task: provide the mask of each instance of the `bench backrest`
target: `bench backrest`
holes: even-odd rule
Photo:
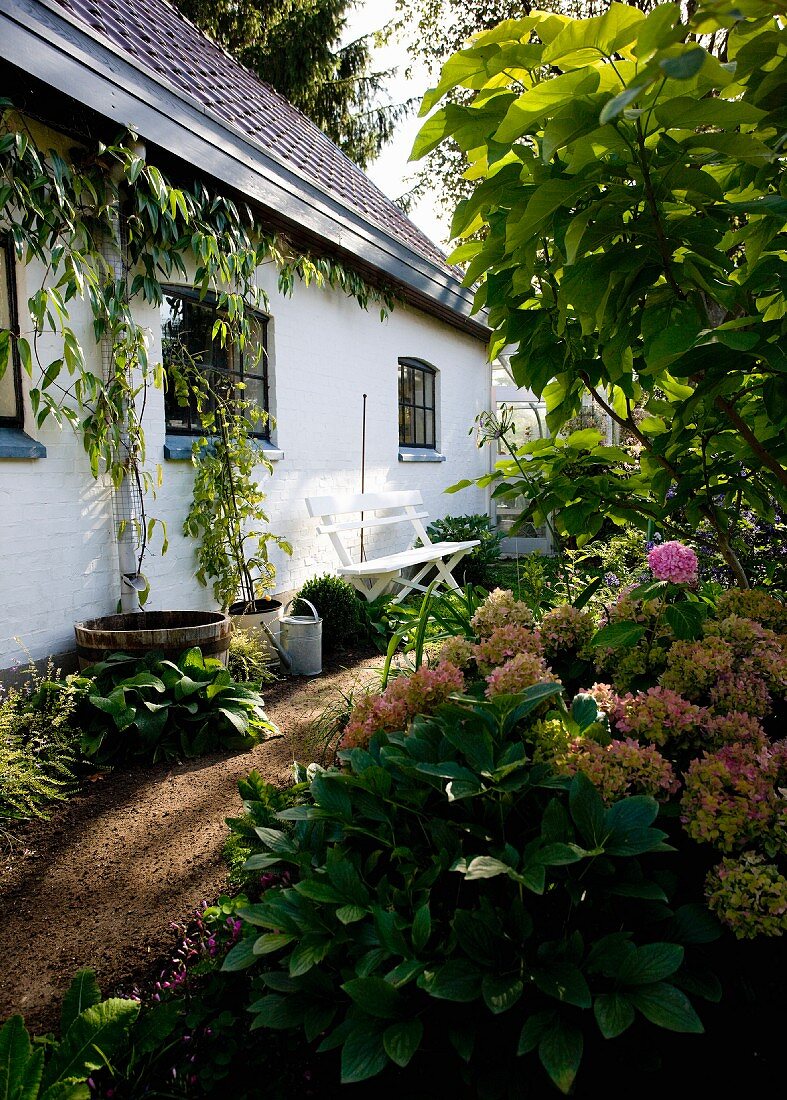
[[[422,521],[429,518],[427,512],[423,510],[423,500],[421,492],[408,490],[305,498],[309,515],[320,520],[317,531],[322,534],[328,534],[342,564],[348,566],[355,564],[340,537],[341,533],[399,524],[408,523],[425,545],[432,544]],[[357,519],[336,519],[357,514]],[[377,516],[380,511],[387,514]]]

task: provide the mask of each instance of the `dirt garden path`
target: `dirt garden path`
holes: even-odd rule
[[[213,900],[226,884],[226,868],[220,852],[228,831],[223,820],[241,811],[236,781],[256,767],[270,782],[284,785],[291,781],[293,758],[308,762],[319,755],[319,745],[309,744],[309,726],[325,708],[362,682],[374,684],[379,658],[345,659],[327,665],[323,675],[311,681],[296,679],[265,687],[266,710],[285,735],[236,756],[208,756],[185,764],[149,766],[113,773],[85,787],[47,822],[32,823],[0,877],[0,1021],[19,1011],[35,1031],[57,1028],[60,1000],[76,969],[93,967],[105,996],[146,976],[157,959],[172,947],[171,921],[188,916],[201,899]]]

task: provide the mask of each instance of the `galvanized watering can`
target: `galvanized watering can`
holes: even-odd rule
[[[278,653],[287,671],[292,675],[315,676],[322,672],[322,620],[313,604],[309,601],[296,597],[285,608],[281,620],[281,630],[280,639],[276,638],[265,622],[261,622],[261,626]],[[305,604],[312,610],[312,615],[292,615],[288,613],[296,602]]]

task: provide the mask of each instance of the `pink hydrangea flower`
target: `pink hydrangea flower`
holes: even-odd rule
[[[463,690],[464,680],[462,671],[444,660],[434,669],[423,666],[409,677],[402,676],[394,680],[381,695],[369,695],[353,711],[340,743],[341,750],[366,746],[374,732],[404,730],[416,714],[430,714],[453,693]]]
[[[490,698],[500,695],[508,695],[517,694],[540,682],[560,682],[545,663],[544,659],[536,654],[522,651],[486,677],[487,686],[486,695]]]
[[[497,628],[475,647],[474,655],[480,671],[486,673],[504,664],[519,653],[526,652],[541,654],[542,646],[539,633],[526,626],[511,623]]]
[[[655,546],[648,554],[648,563],[655,578],[678,584],[691,584],[697,581],[698,561],[696,554],[692,549],[677,541],[671,541]]]
[[[657,686],[635,695],[629,694],[620,699],[623,713],[616,716],[616,727],[621,732],[633,736],[641,741],[654,743],[662,746],[669,742],[673,747],[687,747],[701,740],[701,725],[707,717],[707,710],[692,703],[668,688]]]
[[[581,770],[596,787],[605,802],[610,803],[631,794],[645,794],[663,800],[679,790],[680,783],[670,762],[666,760],[654,745],[642,745],[630,738],[615,740],[605,746],[591,740],[580,738],[571,744],[569,756],[564,764],[571,775]]]

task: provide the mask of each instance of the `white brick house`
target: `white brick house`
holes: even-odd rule
[[[323,249],[371,280],[384,280],[402,300],[385,322],[341,292],[297,284],[291,298],[279,296],[270,267],[260,271],[260,284],[269,291],[267,399],[276,425],[266,448],[275,465],[273,478],[264,473],[272,530],[293,542],[293,557],[277,557],[277,591],[286,592],[336,565],[329,542],[315,535],[303,501],[308,495],[360,490],[362,393],[368,394],[366,489],[419,488],[432,515],[486,510],[480,489],[445,498],[442,491],[455,480],[484,474],[488,459],[467,434],[474,417],[489,403],[490,375],[485,353],[486,329],[469,315],[471,297],[440,253],[311,123],[183,20],[164,0],[5,0],[0,11],[0,96],[9,98],[30,119],[45,146],[131,125],[146,144],[149,162],[191,166],[215,188],[227,188],[253,205],[260,219],[304,247]],[[26,661],[20,641],[35,660],[73,648],[73,621],[114,612],[118,598],[118,566],[110,488],[93,480],[79,438],[48,423],[36,429],[23,376],[16,366],[0,382],[0,670]],[[145,559],[152,590],[147,609],[212,608],[212,594],[194,581],[194,542],[179,534],[192,491],[189,428],[167,411],[161,390],[149,395],[144,422],[149,460],[164,465],[164,481],[153,510],[170,526],[170,551]],[[16,302],[17,322],[23,335],[32,328],[25,302],[40,283],[40,270],[14,261],[9,246],[0,248],[0,328]],[[434,381],[434,427],[429,408],[405,439],[399,426],[401,360]],[[161,359],[162,314],[141,303],[137,320],[149,330],[153,360]],[[73,325],[100,371],[99,352],[90,335],[91,317],[86,307],[70,311]]]

